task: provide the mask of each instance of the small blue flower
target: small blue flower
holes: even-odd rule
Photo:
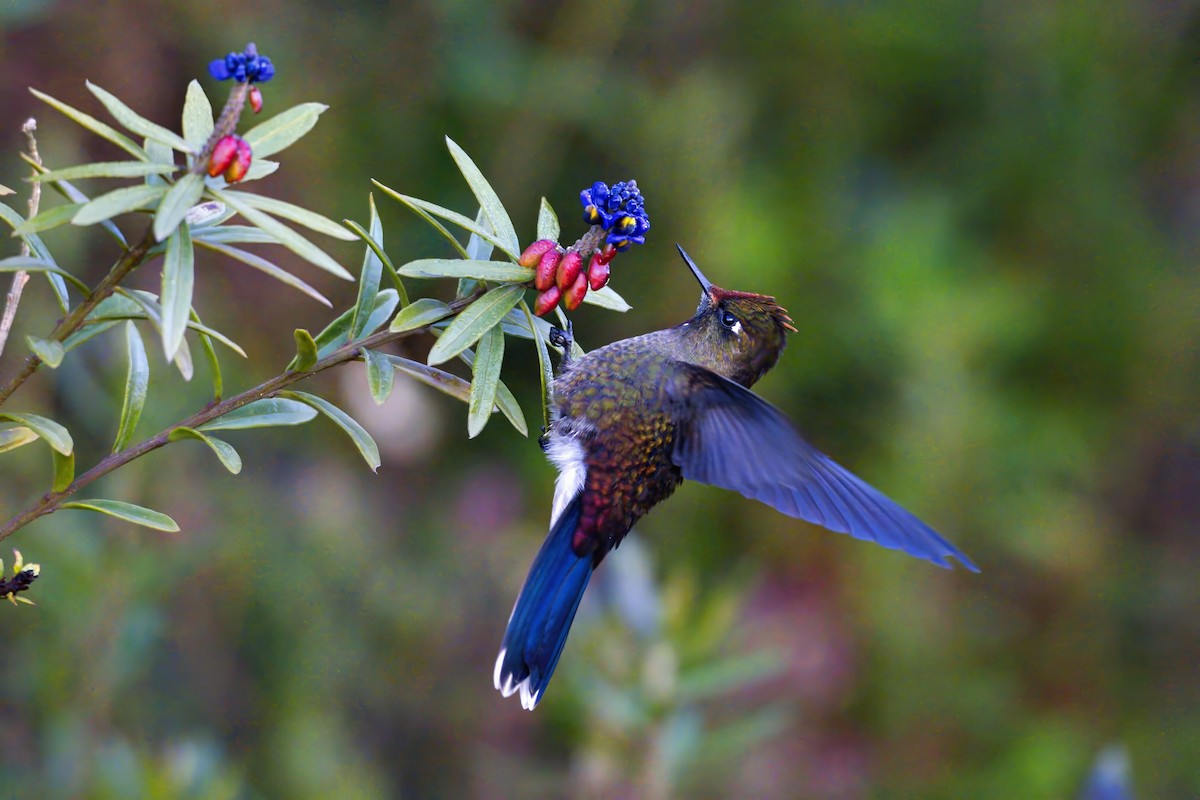
[[[645,211],[644,200],[634,180],[614,184],[611,188],[603,182],[598,182],[580,192],[580,200],[584,210],[583,218],[588,224],[597,225],[609,232],[605,240],[619,250],[624,250],[635,244],[644,244],[645,234],[650,229],[650,222]]]
[[[238,82],[265,83],[274,77],[275,69],[269,57],[258,54],[255,44],[250,42],[242,53],[232,52],[222,59],[212,61],[209,65],[209,72],[216,80],[225,80],[232,78]]]

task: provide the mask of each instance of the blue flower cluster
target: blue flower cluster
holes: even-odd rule
[[[259,55],[254,43],[249,43],[243,53],[231,52],[225,58],[212,61],[209,65],[209,72],[217,81],[233,78],[240,83],[265,83],[274,77],[275,69],[271,61],[267,56]]]
[[[580,200],[584,210],[583,218],[586,223],[599,226],[609,232],[605,240],[621,252],[634,244],[644,244],[645,234],[650,229],[650,223],[644,207],[644,200],[635,180],[615,183],[611,188],[603,182],[597,182],[580,193]]]

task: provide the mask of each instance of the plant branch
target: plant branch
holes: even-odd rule
[[[3,351],[15,320],[16,312],[22,296],[24,288],[29,279],[29,272],[21,270],[14,274],[10,290],[7,296],[3,314],[0,318],[0,355]],[[42,164],[34,132],[37,126],[35,119],[31,117],[23,125],[21,129],[27,138],[29,146],[29,155],[38,167]],[[34,181],[29,195],[27,220],[37,215],[40,206],[41,182]],[[30,254],[29,245],[23,241],[21,247],[21,255],[27,258]]]
[[[208,407],[177,423],[173,424],[156,435],[117,453],[105,457],[90,469],[80,475],[62,491],[45,493],[38,503],[9,520],[0,527],[0,541],[31,522],[54,511],[71,496],[97,479],[138,458],[169,443],[171,432],[180,427],[197,428],[254,401],[273,397],[290,386],[334,366],[361,359],[361,349],[376,347],[428,331],[428,327],[399,332],[381,331],[365,338],[349,342],[316,363],[311,369],[303,371],[288,371],[266,381],[253,388]],[[482,294],[479,290],[468,296],[454,301],[448,305],[456,313]]]

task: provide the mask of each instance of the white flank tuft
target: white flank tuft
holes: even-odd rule
[[[585,460],[585,451],[580,441],[572,435],[559,433],[551,435],[546,451],[547,456],[559,471],[555,487],[551,518],[552,528],[565,508],[583,488],[587,472]]]

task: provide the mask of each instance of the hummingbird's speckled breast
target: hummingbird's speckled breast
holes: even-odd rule
[[[551,428],[551,437],[570,437],[581,444],[585,468],[581,517],[571,545],[579,555],[590,553],[597,564],[652,507],[668,497],[683,480],[670,457],[675,441],[675,427],[668,414],[661,389],[670,356],[669,341],[661,331],[612,343],[575,360],[553,383],[554,419]]]

